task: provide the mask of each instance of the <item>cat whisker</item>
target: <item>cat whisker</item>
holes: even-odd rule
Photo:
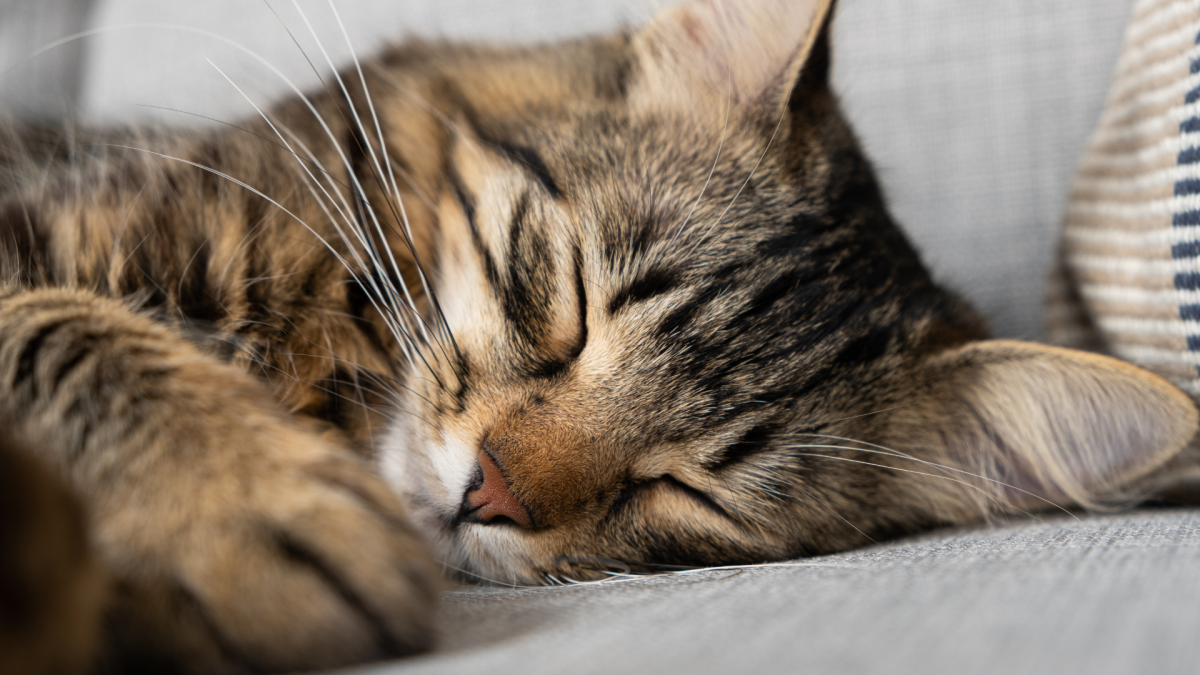
[[[345,228],[355,233],[355,238],[363,248],[363,252],[371,261],[378,274],[368,276],[368,281],[385,304],[390,300],[393,311],[387,312],[375,305],[382,317],[388,323],[408,316],[414,321],[423,322],[418,312],[410,306],[406,305],[407,312],[400,310],[401,300],[386,272],[381,261],[374,251],[373,242],[358,229],[356,220],[345,214],[351,208],[339,191],[333,188],[342,203],[342,208],[335,203],[334,207],[345,223]],[[319,195],[309,186],[310,193],[320,206],[358,264],[363,268],[369,267],[360,254],[354,240],[348,237],[336,218],[327,208]],[[404,337],[396,336],[410,364],[414,363],[409,349],[419,351],[418,346],[407,330],[403,329]],[[315,155],[288,129],[284,127],[298,147],[315,160]],[[377,287],[382,283],[388,292],[386,296]],[[320,191],[328,197],[329,192],[322,187]]]
[[[286,146],[273,140],[266,136],[227,121],[193,112],[168,107],[145,104],[135,104],[139,107],[176,113],[193,117],[204,120],[236,130],[257,138],[278,148],[286,150]],[[312,165],[319,171],[336,180],[325,168],[318,163]],[[348,190],[348,186],[338,181],[339,185]]]
[[[331,198],[328,193],[307,167],[300,159],[292,145],[286,140],[275,123],[267,116],[263,110],[250,99],[240,87],[235,83],[217,66],[210,59],[208,62],[235,88],[256,111],[265,122],[285,145],[290,154],[296,159],[298,164],[302,167],[307,178],[304,183],[330,219],[331,223],[342,238],[348,245],[350,243],[335,218],[329,213],[322,200],[313,192],[309,179],[318,186],[327,198]],[[369,256],[375,260],[377,269],[382,272],[381,264],[376,257],[370,255],[372,251],[370,246],[365,242],[365,238],[359,235],[359,239],[363,244]],[[356,231],[351,224],[353,221],[335,202],[334,206],[342,216],[347,224],[352,230]],[[399,299],[396,294],[394,288],[390,288],[390,284],[388,284],[391,295],[390,300],[399,315],[398,308]],[[333,248],[310,227],[305,224],[305,227],[322,241],[329,250],[337,255]],[[361,286],[361,279],[358,275],[355,269],[346,264],[343,258],[338,254],[338,258],[359,281]],[[363,263],[358,255],[357,248],[350,244],[349,249],[361,267]],[[404,339],[401,335],[407,336],[407,331],[400,327],[400,334],[395,335],[402,344]],[[368,279],[372,286],[375,286],[375,275],[370,275]],[[376,288],[377,294],[378,292],[381,298],[387,305],[386,296]],[[316,159],[307,148],[303,148],[314,160]],[[342,197],[343,205],[348,210],[349,206]],[[386,280],[387,276],[385,272],[378,276]],[[412,358],[406,352],[406,355],[412,364]],[[335,191],[340,197],[342,193],[335,188]],[[322,120],[321,124],[328,130],[327,124],[326,126]],[[356,185],[360,190],[362,186]],[[329,137],[333,138],[331,132]],[[342,160],[346,161],[344,155]],[[347,166],[349,169],[349,164],[347,160]],[[324,172],[327,176],[329,172]],[[339,148],[339,154],[342,154]]]
[[[350,114],[364,142],[377,181],[381,181],[384,171],[352,97],[306,14],[295,0],[291,2],[301,17],[329,66],[350,110]],[[385,151],[385,145],[378,119],[360,64],[334,4],[330,2],[330,6],[345,37],[362,84],[364,93],[373,119],[381,151]],[[394,188],[391,196],[401,211],[402,221],[409,234],[408,220],[398,188]],[[402,281],[403,277],[390,246],[384,246],[396,278]],[[365,191],[348,164],[358,195],[370,211],[369,201]],[[371,220],[381,241],[385,244],[387,240],[380,223],[372,211]],[[406,299],[413,311],[417,311],[416,305],[408,294],[407,287],[401,283]],[[430,339],[423,325],[419,325],[427,344]],[[392,179],[392,187],[395,187],[394,176],[388,169]],[[385,195],[389,187],[383,185]]]
[[[900,451],[884,446],[856,439],[833,435],[809,433],[804,435],[821,438],[826,438],[865,445],[876,449],[875,454],[883,454],[920,463],[947,472],[953,472],[991,482],[1007,488],[1019,491],[1065,511],[1062,507],[1037,495],[1000,481],[975,473],[961,469],[922,459]],[[1019,509],[1019,512],[1027,516],[1034,517],[1029,512]],[[874,452],[869,450],[855,449],[861,452]]]
[[[293,1],[293,5],[300,14],[331,69],[341,89],[371,161],[371,173],[385,196],[385,201],[393,212],[393,217],[401,223],[403,239],[413,257],[415,267],[424,293],[428,297],[453,348],[457,353],[458,349],[451,329],[429,283],[412,235],[411,225],[392,167],[394,163],[389,156],[381,125],[359,60],[338,11],[332,0],[329,3],[351,54],[373,122],[389,185],[383,184],[384,167],[377,156],[354,102],[338,72],[303,10]],[[384,247],[407,300],[415,313],[419,314],[407,288],[391,247],[386,245],[387,239],[378,220],[372,212],[372,221]],[[359,184],[357,189],[365,206],[371,209],[365,192]],[[423,322],[419,325],[427,344],[432,344]],[[455,360],[450,360],[452,369]]]
[[[989,483],[1009,488],[1023,493],[1056,508],[1078,520],[1078,517],[1062,506],[1040,496],[1000,481],[969,472],[906,456],[854,447],[815,444],[805,445],[783,446],[792,449],[831,449],[881,455],[918,462],[938,469],[952,471],[974,477]],[[843,461],[945,480],[959,484],[981,493],[989,501],[1001,506],[1007,506],[999,498],[980,487],[966,481],[943,475],[939,475],[843,457],[813,453],[790,453],[794,456],[804,456]]]
[[[868,540],[877,545],[879,542],[855,525],[849,520],[842,515],[839,511],[826,502],[818,498],[800,484],[795,485],[802,491],[814,502],[824,508]]]
[[[736,202],[752,179],[758,168],[769,152],[787,115],[786,110],[781,114],[763,151],[745,179],[729,202],[725,209],[716,220],[697,241],[692,250],[692,254],[715,228],[720,224]],[[706,249],[722,237],[718,237],[707,244]]]
[[[145,153],[169,160],[183,163],[208,172],[243,188],[258,196],[274,206],[301,225],[318,239],[321,244],[342,264],[352,271],[353,269],[331,244],[326,240],[302,219],[279,202],[259,190],[240,180],[216,169],[190,160],[161,153],[147,149],[124,145],[114,144],[110,146]],[[396,335],[397,339],[402,339],[400,335]]]

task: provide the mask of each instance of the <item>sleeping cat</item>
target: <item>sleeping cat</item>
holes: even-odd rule
[[[919,530],[1056,505],[1094,506],[1133,496],[1124,486],[1164,466],[1198,427],[1192,400],[1158,377],[1107,357],[1011,341],[989,341],[979,316],[932,280],[893,221],[828,83],[831,0],[693,0],[663,11],[644,27],[605,37],[523,48],[418,43],[392,49],[330,81],[326,92],[285,101],[259,118],[217,131],[71,132],[19,127],[0,146],[0,232],[5,285],[0,293],[0,406],[10,434],[60,471],[83,504],[109,590],[97,662],[114,668],[206,672],[312,669],[412,653],[427,647],[443,568],[463,579],[513,585],[600,578],[614,565],[642,571],[784,559],[832,552]]]

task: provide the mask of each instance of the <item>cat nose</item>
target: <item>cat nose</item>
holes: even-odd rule
[[[529,512],[511,492],[499,467],[487,452],[481,451],[479,455],[479,464],[482,474],[482,480],[480,484],[467,492],[464,499],[468,518],[477,522],[497,524],[505,519],[525,529],[530,529],[533,525]]]

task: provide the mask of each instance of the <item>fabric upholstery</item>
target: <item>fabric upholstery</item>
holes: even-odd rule
[[[952,531],[804,562],[811,565],[703,572],[577,587],[534,589],[473,589],[450,594],[441,613],[442,648],[434,655],[352,671],[359,675],[419,675],[439,673],[477,673],[527,675],[570,673],[726,674],[731,673],[1058,675],[1186,674],[1196,672],[1200,656],[1197,618],[1200,614],[1200,512],[1164,510],[1078,520],[1063,515],[991,529]]]
[[[1191,394],[1200,395],[1200,219],[1200,4],[1195,0],[1140,0],[1135,8],[1105,112],[1079,166],[1066,217],[1063,244],[1068,279],[1087,310],[1086,317],[1061,305],[1048,308],[1050,338],[1069,344],[1074,339],[1093,340],[1087,331],[1098,328],[1105,350],[1166,375]],[[1073,297],[1061,292],[1052,297],[1066,303]]]

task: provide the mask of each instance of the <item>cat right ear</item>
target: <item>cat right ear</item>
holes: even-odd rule
[[[664,102],[678,109],[695,110],[724,109],[726,101],[756,108],[773,120],[779,118],[811,57],[822,71],[828,68],[827,40],[825,36],[835,0],[690,0],[663,10],[635,36],[634,45],[641,70],[630,97],[635,104],[661,106]]]
[[[1158,468],[1184,448],[1197,432],[1198,414],[1192,399],[1164,379],[1128,363],[1096,354],[1029,343],[996,340],[975,342],[933,357],[923,369],[916,390],[892,414],[891,446],[963,472],[946,476],[983,488],[976,495],[987,493],[1010,508],[1041,508],[1048,502],[1098,507],[1108,499],[1124,498],[1120,488]]]

